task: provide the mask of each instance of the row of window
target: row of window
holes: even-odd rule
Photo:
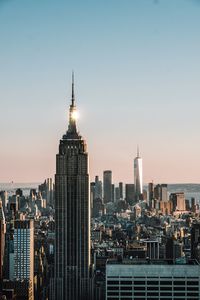
[[[165,287],[152,286],[148,286],[146,289],[147,290],[153,290],[153,291],[157,290],[161,290],[173,291],[171,290],[178,291],[186,291],[184,290],[191,291],[198,291],[199,289],[199,287],[198,286],[190,287],[192,286],[185,287],[179,286],[181,287],[176,286],[174,287],[170,286],[172,287],[165,286]],[[132,287],[135,290],[145,290],[145,288],[144,286],[134,286],[136,287],[128,286],[108,286],[107,288],[108,292],[110,290],[132,290]]]
[[[120,285],[118,284],[125,285],[146,285],[144,284],[151,285],[172,285],[179,285],[183,286],[188,285],[192,285],[196,286],[200,284],[199,283],[198,281],[114,281],[108,280],[107,283],[107,285]]]
[[[172,296],[184,296],[182,297],[189,296],[199,296],[199,294],[197,291],[196,293],[194,292],[187,293],[187,296],[186,293],[176,292],[172,293],[168,292],[146,292],[148,293],[142,292],[133,292],[135,293],[129,292],[121,292],[120,295],[130,296],[134,295],[135,296],[146,296],[144,295],[151,296]],[[107,292],[107,295],[110,296],[118,296],[119,294],[119,292],[115,292],[114,291],[110,292]]]
[[[108,295],[107,300],[132,300],[132,298],[126,297],[122,296],[124,297],[115,297],[111,296],[110,298]],[[152,300],[152,297],[150,296],[148,297],[144,297],[146,298],[140,297],[141,298],[134,297],[134,300],[150,300],[150,299]],[[184,296],[184,300],[199,300],[198,296],[196,297],[195,297],[190,298],[192,297],[185,298]],[[166,299],[170,299],[168,298],[160,298],[160,296],[156,297],[154,297],[155,300]]]

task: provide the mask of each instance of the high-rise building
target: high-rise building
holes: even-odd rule
[[[168,200],[168,188],[167,184],[157,184],[154,189],[154,193],[155,199],[160,201],[167,202]]]
[[[134,177],[135,195],[135,199],[136,201],[140,200],[143,192],[143,186],[142,163],[142,159],[139,154],[139,148],[137,151],[137,155],[135,159],[134,160]]]
[[[100,181],[98,176],[95,176],[95,199],[100,198],[98,199],[102,199],[102,181]]]
[[[5,218],[3,208],[2,202],[0,199],[0,280],[2,279],[3,271],[4,254],[5,248],[5,235],[6,229]]]
[[[153,182],[150,182],[148,185],[148,198],[150,210],[153,206],[154,192],[154,186]]]
[[[134,189],[134,184],[126,184],[125,187],[125,198],[126,202],[130,204],[131,205],[135,204],[134,203],[134,193],[135,187]]]
[[[107,203],[112,201],[112,171],[110,170],[106,170],[105,172],[104,170],[103,177],[103,185],[104,203]]]
[[[115,201],[119,201],[120,199],[120,191],[119,187],[115,187]]]
[[[172,203],[172,210],[175,211],[185,211],[185,197],[184,192],[181,192],[177,193],[171,193],[170,195],[170,199]]]
[[[95,196],[95,182],[91,182],[90,185],[90,203],[91,213],[93,209],[94,200],[96,199]]]
[[[161,201],[166,202],[169,200],[168,197],[168,188],[167,184],[162,184],[161,187]]]
[[[119,194],[120,198],[120,199],[124,199],[123,188],[123,182],[119,182],[119,192],[120,196]]]
[[[55,294],[53,299],[66,300],[80,300],[89,299],[90,281],[89,279],[90,275],[90,203],[89,182],[88,159],[88,155],[86,147],[86,143],[77,130],[76,122],[77,118],[77,112],[75,104],[74,89],[74,80],[72,80],[72,98],[69,110],[69,122],[68,129],[60,141],[59,152],[56,157],[55,193],[55,231],[56,235],[55,248]]]
[[[191,199],[191,211],[195,213],[196,211],[196,200],[193,196]]]
[[[112,184],[112,194],[111,201],[114,202],[115,200],[115,186],[116,185]]]
[[[44,182],[43,184],[39,185],[38,189],[40,194],[41,194],[42,198],[46,200],[47,205],[54,205],[54,186],[52,178],[47,178]]]
[[[47,200],[46,198],[48,206],[49,204],[51,205],[55,204],[53,203],[54,197],[54,189],[53,182],[52,178],[47,178]]]
[[[28,282],[30,282],[32,293],[32,297],[28,298],[31,300],[34,299],[33,293],[34,293],[33,287],[34,281],[34,227],[33,220],[16,220],[14,224],[14,264],[13,275],[12,273],[13,278],[10,278],[14,281],[18,281],[24,280]]]
[[[200,262],[200,223],[194,223],[192,224],[191,233],[191,258],[196,259]]]
[[[200,267],[196,260],[192,260],[187,263],[184,259],[174,260],[176,261],[170,260],[127,260],[125,259],[120,262],[115,260],[108,260],[106,267],[106,300],[117,299],[121,300],[130,299],[146,300],[153,299],[157,300],[164,299],[169,299],[173,300],[177,299],[196,300],[200,300]]]
[[[147,249],[147,257],[150,259],[159,259],[159,240],[156,238],[150,238],[146,239],[140,239],[140,243],[145,245]]]
[[[2,204],[4,212],[8,211],[7,210],[8,199],[8,195],[7,191],[0,191],[0,199],[2,202]]]

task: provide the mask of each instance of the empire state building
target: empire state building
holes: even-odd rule
[[[55,256],[55,299],[60,300],[84,300],[90,298],[89,294],[90,260],[90,212],[89,189],[88,156],[86,147],[86,143],[77,130],[76,122],[77,120],[77,113],[74,94],[74,80],[72,76],[72,95],[71,104],[69,110],[69,120],[68,129],[60,141],[59,148],[59,152],[56,157],[55,193],[55,215],[56,233]]]

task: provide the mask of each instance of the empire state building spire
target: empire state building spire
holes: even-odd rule
[[[72,72],[72,106],[74,106],[75,97],[74,94],[74,72]]]
[[[78,116],[76,107],[75,102],[74,84],[74,71],[72,74],[72,94],[71,103],[69,109],[69,120],[67,133],[63,136],[63,139],[79,139],[80,137],[77,131],[77,124],[76,126],[77,118]]]

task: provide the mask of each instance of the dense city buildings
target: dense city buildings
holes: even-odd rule
[[[0,300],[106,300],[121,299],[125,300],[170,299],[186,299],[195,300],[200,299],[200,216],[199,204],[200,198],[200,185],[175,185],[151,182],[147,185],[142,183],[142,159],[138,153],[134,161],[134,180],[127,184],[121,177],[120,182],[114,182],[115,174],[110,170],[103,171],[103,176],[96,175],[90,182],[86,143],[77,130],[76,124],[77,116],[74,93],[74,82],[72,82],[72,98],[69,110],[69,121],[68,128],[59,143],[59,149],[56,159],[56,169],[55,182],[50,178],[45,179],[43,183],[25,188],[12,186],[6,190],[4,186],[0,192]]]
[[[1,269],[2,279],[0,286],[0,299],[5,296],[7,300],[11,299],[32,300],[62,299],[60,295],[66,293],[63,299],[78,295],[80,299],[87,292],[87,299],[101,300],[110,299],[165,299],[199,299],[198,273],[200,268],[198,264],[200,260],[200,218],[198,201],[193,195],[189,198],[187,192],[180,192],[180,188],[172,187],[164,183],[150,184],[143,189],[148,188],[147,200],[141,200],[136,203],[134,196],[134,184],[116,183],[114,201],[103,203],[102,186],[102,179],[97,175],[89,185],[87,162],[88,157],[83,140],[77,132],[78,138],[73,138],[72,132],[67,139],[69,129],[60,142],[59,154],[57,156],[56,191],[56,202],[55,198],[54,184],[50,185],[53,199],[49,200],[48,192],[49,188],[48,179],[37,188],[26,190],[18,188],[7,193],[7,199],[4,212],[2,204],[0,211],[2,265]],[[120,188],[125,185],[125,193],[120,194]],[[66,284],[58,290],[63,279]],[[87,272],[86,277],[81,277],[83,271]],[[64,273],[64,262],[68,264]],[[67,260],[66,252],[72,261]],[[63,164],[67,166],[67,172],[64,168]],[[62,280],[58,275],[63,275]],[[2,198],[6,194],[2,192]],[[91,264],[87,264],[90,258]],[[79,264],[75,265],[76,260]]]
[[[91,263],[90,252],[90,206],[89,183],[88,156],[85,140],[79,135],[76,125],[77,114],[74,95],[74,81],[72,84],[72,99],[69,111],[69,123],[67,132],[64,134],[59,146],[59,152],[56,158],[55,193],[55,282],[55,290],[54,299],[67,300],[90,299],[90,267]]]

